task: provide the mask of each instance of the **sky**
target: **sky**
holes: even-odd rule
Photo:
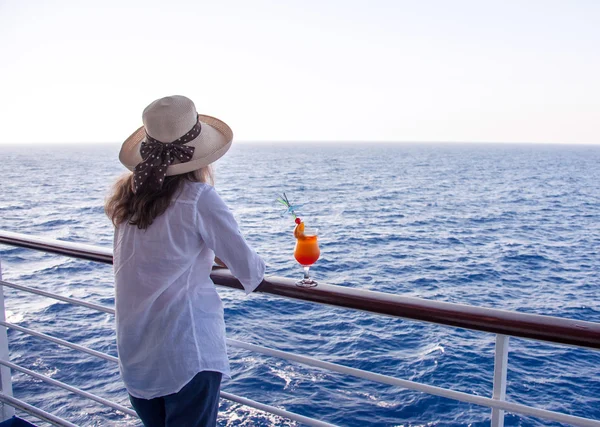
[[[430,0],[300,1],[286,0],[152,1],[0,0],[0,143],[60,143],[121,142],[140,125],[143,108],[157,98],[178,93],[192,98],[199,112],[221,118],[233,128],[236,141],[423,141],[600,144],[600,0]]]

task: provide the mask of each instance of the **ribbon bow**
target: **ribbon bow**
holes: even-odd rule
[[[140,153],[142,157],[143,161],[136,166],[134,172],[134,192],[137,193],[140,189],[157,191],[161,189],[169,167],[174,161],[176,157],[180,163],[185,163],[191,160],[195,149],[194,147],[184,145],[197,137],[201,131],[200,122],[197,122],[195,126],[190,131],[180,138],[173,142],[169,143],[163,143],[153,138],[146,134],[146,141],[141,143]]]

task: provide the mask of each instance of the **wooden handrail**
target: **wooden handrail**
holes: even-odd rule
[[[323,284],[313,288],[302,288],[295,286],[294,280],[288,278],[268,276],[255,291],[279,296],[397,317],[486,332],[596,349],[600,349],[600,323],[504,310],[430,300],[340,286]],[[112,253],[111,249],[32,236],[0,230],[0,243],[110,264],[112,263]],[[211,277],[215,284],[236,289],[243,289],[241,283],[226,269],[214,267]]]

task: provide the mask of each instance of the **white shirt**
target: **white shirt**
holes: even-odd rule
[[[246,243],[231,212],[211,185],[185,181],[179,195],[175,197],[168,209],[145,230],[138,229],[136,225],[120,224],[114,231],[114,272],[115,276],[117,343],[121,375],[129,393],[135,397],[149,399],[177,392],[199,372],[207,370],[222,372],[228,378],[230,371],[226,348],[223,305],[210,276],[215,254],[225,263],[242,284],[247,294],[256,289],[263,279],[265,268],[263,260]]]

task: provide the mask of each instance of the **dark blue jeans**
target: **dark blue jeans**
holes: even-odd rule
[[[222,374],[218,372],[208,371],[203,371],[198,374],[177,393],[151,399],[142,399],[129,396],[133,407],[146,427],[215,427],[218,413],[220,386]]]

